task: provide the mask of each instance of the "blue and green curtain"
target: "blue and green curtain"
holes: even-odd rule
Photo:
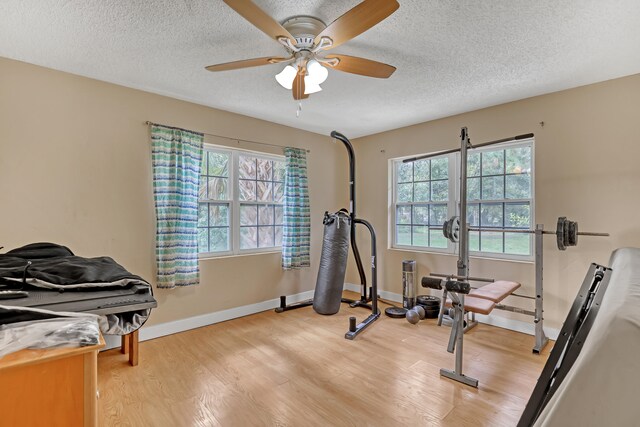
[[[153,124],[151,128],[154,200],[156,213],[156,242],[157,284],[158,288],[171,288],[182,286],[195,285],[199,283],[198,249],[198,232],[197,228],[199,179],[204,138],[203,134],[177,128],[163,126]]]
[[[282,266],[284,270],[304,268],[310,266],[310,208],[307,178],[306,150],[288,147],[284,150],[285,158],[285,182],[283,216]]]

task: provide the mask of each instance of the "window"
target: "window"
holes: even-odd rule
[[[457,213],[459,203],[457,199],[460,174],[459,167],[459,154],[455,153],[409,163],[402,163],[401,159],[393,160],[393,215],[394,234],[393,247],[417,249],[450,253],[455,252],[455,245],[443,237],[441,227],[445,220]],[[498,228],[531,229],[533,224],[533,139],[527,141],[474,150],[468,152],[467,184],[468,194],[467,218],[470,225],[489,229]],[[532,235],[523,233],[508,233],[496,231],[470,232],[469,241],[471,254],[514,259],[531,259],[532,249]]]
[[[272,251],[281,246],[282,236],[284,181],[284,157],[265,154],[220,148],[206,145],[204,149],[199,190],[198,237],[199,253],[207,255],[223,255],[255,252]]]
[[[441,230],[442,223],[449,217],[448,203],[449,199],[449,165],[450,159],[446,157],[431,158],[409,163],[398,162],[396,169],[396,245],[438,248],[447,248],[447,241],[444,237]]]

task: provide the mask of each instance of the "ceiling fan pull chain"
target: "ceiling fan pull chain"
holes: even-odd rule
[[[302,103],[300,102],[299,101],[296,113],[296,117],[299,118],[300,116],[300,115],[302,108]]]

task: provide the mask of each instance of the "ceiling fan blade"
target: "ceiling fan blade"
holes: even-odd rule
[[[337,54],[331,54],[326,56],[326,59],[336,58],[340,61],[335,65],[331,65],[331,62],[325,62],[324,64],[339,71],[366,76],[380,78],[388,78],[395,72],[396,68],[393,66],[379,62],[363,58]]]
[[[277,41],[279,37],[288,37],[294,45],[296,42],[293,36],[279,23],[266,13],[263,10],[250,0],[224,0],[224,2],[256,27]]]
[[[310,96],[307,94],[305,94],[304,72],[298,73],[294,79],[292,86],[292,92],[294,100],[299,100],[308,98]]]
[[[341,16],[326,27],[314,40],[317,45],[323,37],[329,37],[333,42],[329,49],[340,45],[364,32],[379,23],[398,9],[399,5],[396,0],[365,0]]]
[[[206,69],[213,72],[230,70],[253,67],[278,63],[285,62],[294,58],[270,57],[264,57],[252,59],[242,60],[219,64],[207,66]]]

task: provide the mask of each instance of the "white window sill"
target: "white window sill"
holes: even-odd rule
[[[251,256],[258,255],[277,254],[281,254],[281,248],[277,248],[273,250],[256,251],[235,253],[225,253],[219,254],[211,253],[199,254],[199,261],[210,260],[223,259],[239,257]]]
[[[509,262],[525,264],[534,264],[535,262],[533,258],[529,259],[525,258],[510,258],[495,256],[486,256],[476,255],[470,254],[470,259],[486,260],[491,261]],[[389,247],[388,249],[394,251],[417,253],[432,255],[439,255],[458,258],[458,254],[448,252],[431,250],[425,249],[427,250],[408,248]]]

